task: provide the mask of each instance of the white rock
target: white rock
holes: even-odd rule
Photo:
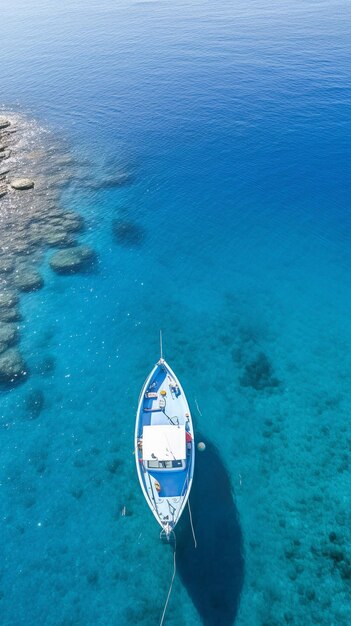
[[[15,179],[11,181],[11,187],[17,190],[23,190],[30,189],[34,187],[34,181],[31,180],[26,178],[21,178],[19,179]]]

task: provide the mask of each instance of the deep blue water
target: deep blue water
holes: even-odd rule
[[[351,622],[350,452],[351,299],[350,134],[351,127],[350,46],[351,5],[345,0],[220,1],[68,1],[60,3],[14,1],[1,7],[1,106],[27,115],[69,141],[76,158],[91,160],[92,175],[105,163],[130,175],[130,182],[122,187],[66,188],[60,203],[85,215],[88,227],[80,240],[91,244],[100,256],[96,274],[59,278],[43,261],[44,290],[22,297],[21,348],[33,373],[26,383],[2,394],[1,476],[2,530],[1,623],[7,626],[159,624],[172,570],[171,553],[158,542],[158,531],[136,481],[132,451],[135,409],[141,384],[158,356],[158,331],[163,328],[166,358],[179,375],[193,409],[198,428],[216,447],[232,534],[223,529],[223,554],[230,554],[229,562],[207,550],[220,579],[225,581],[224,565],[233,584],[233,606],[207,605],[209,577],[190,579],[191,563],[181,562],[167,617],[166,624],[225,624],[240,599],[237,626],[333,624],[348,626]],[[144,232],[141,244],[122,246],[113,237],[112,222],[122,212]],[[30,391],[43,391],[46,403],[38,419],[28,419],[24,401]],[[206,503],[201,500],[197,520],[199,536],[206,538]],[[56,364],[50,375],[42,377],[38,364],[49,357]],[[217,534],[222,526],[210,516]]]

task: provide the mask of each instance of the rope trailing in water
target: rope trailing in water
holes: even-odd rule
[[[197,399],[195,397],[195,403],[198,411],[201,417],[202,417],[202,414],[199,407]]]
[[[174,537],[174,543],[173,564],[173,572],[171,581],[166,601],[164,607],[160,623],[160,626],[163,626],[163,624],[167,608],[171,593],[175,576],[176,574],[176,536],[174,532],[173,531]]]
[[[197,547],[197,542],[194,529],[191,510],[190,504],[190,500],[188,498],[188,505],[190,521],[192,532],[194,543],[195,550]]]

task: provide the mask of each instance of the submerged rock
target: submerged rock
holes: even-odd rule
[[[20,179],[15,179],[11,181],[11,187],[17,190],[25,190],[30,189],[34,187],[34,183],[35,182],[30,179],[26,178],[18,178]]]
[[[245,366],[244,372],[240,379],[241,386],[250,386],[257,390],[263,390],[269,388],[274,388],[279,386],[280,382],[274,375],[273,368],[266,355],[261,351],[250,363]]]
[[[1,308],[0,309],[0,321],[5,322],[12,322],[19,321],[21,318],[17,308],[14,306],[6,308],[7,307]]]
[[[80,215],[72,211],[67,211],[63,213],[62,218],[63,227],[65,228],[67,232],[81,232],[84,228],[84,218]]]
[[[60,274],[69,274],[84,271],[90,267],[96,259],[96,254],[94,250],[88,246],[84,245],[66,249],[57,252],[50,258],[50,267],[56,272]]]
[[[11,348],[0,354],[0,382],[14,382],[19,380],[27,376],[28,372],[24,361],[20,353],[17,349]]]
[[[15,283],[16,287],[21,291],[26,292],[35,291],[43,287],[44,283],[42,276],[35,270],[30,268],[18,269],[16,273]]]
[[[0,322],[0,353],[4,352],[8,348],[17,341],[18,337],[18,327],[14,324],[4,322]]]
[[[67,231],[63,230],[51,230],[47,229],[47,232],[44,232],[41,237],[41,240],[45,245],[55,247],[59,247],[73,245],[75,241],[73,237]]]
[[[13,259],[5,257],[1,258],[0,259],[0,273],[2,273],[6,274],[11,273],[14,269],[14,263]],[[1,192],[0,190],[0,194],[1,196]]]
[[[18,296],[16,292],[9,290],[5,290],[0,292],[0,309],[6,308],[10,308],[14,306],[18,303]]]
[[[137,245],[141,243],[144,237],[144,232],[142,228],[138,225],[128,220],[120,219],[114,219],[112,226],[114,236],[117,242],[123,245]]]
[[[55,363],[55,358],[50,355],[46,355],[48,356],[44,356],[42,360],[35,366],[35,371],[41,375],[44,376],[50,376],[54,370],[56,362]]]
[[[95,189],[99,189],[103,187],[117,187],[131,183],[132,178],[131,174],[127,173],[109,174],[105,172],[102,176],[95,180],[91,178],[86,181],[86,185],[91,188]]]
[[[10,126],[10,121],[3,117],[0,117],[0,130],[4,129]]]
[[[42,411],[44,407],[44,403],[45,399],[44,394],[39,388],[35,390],[31,390],[27,395],[25,399],[25,406],[29,419],[37,419]]]
[[[81,232],[84,228],[84,218],[80,215],[74,211],[63,211],[58,213],[50,220],[50,224],[48,226],[52,231],[70,233]]]

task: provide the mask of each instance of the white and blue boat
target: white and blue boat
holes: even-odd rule
[[[135,432],[135,455],[137,471],[141,487],[146,500],[152,512],[162,529],[161,535],[169,539],[184,509],[190,494],[194,473],[195,451],[193,426],[189,406],[181,384],[173,371],[163,358],[161,340],[161,357],[152,370],[143,386],[138,403]]]

